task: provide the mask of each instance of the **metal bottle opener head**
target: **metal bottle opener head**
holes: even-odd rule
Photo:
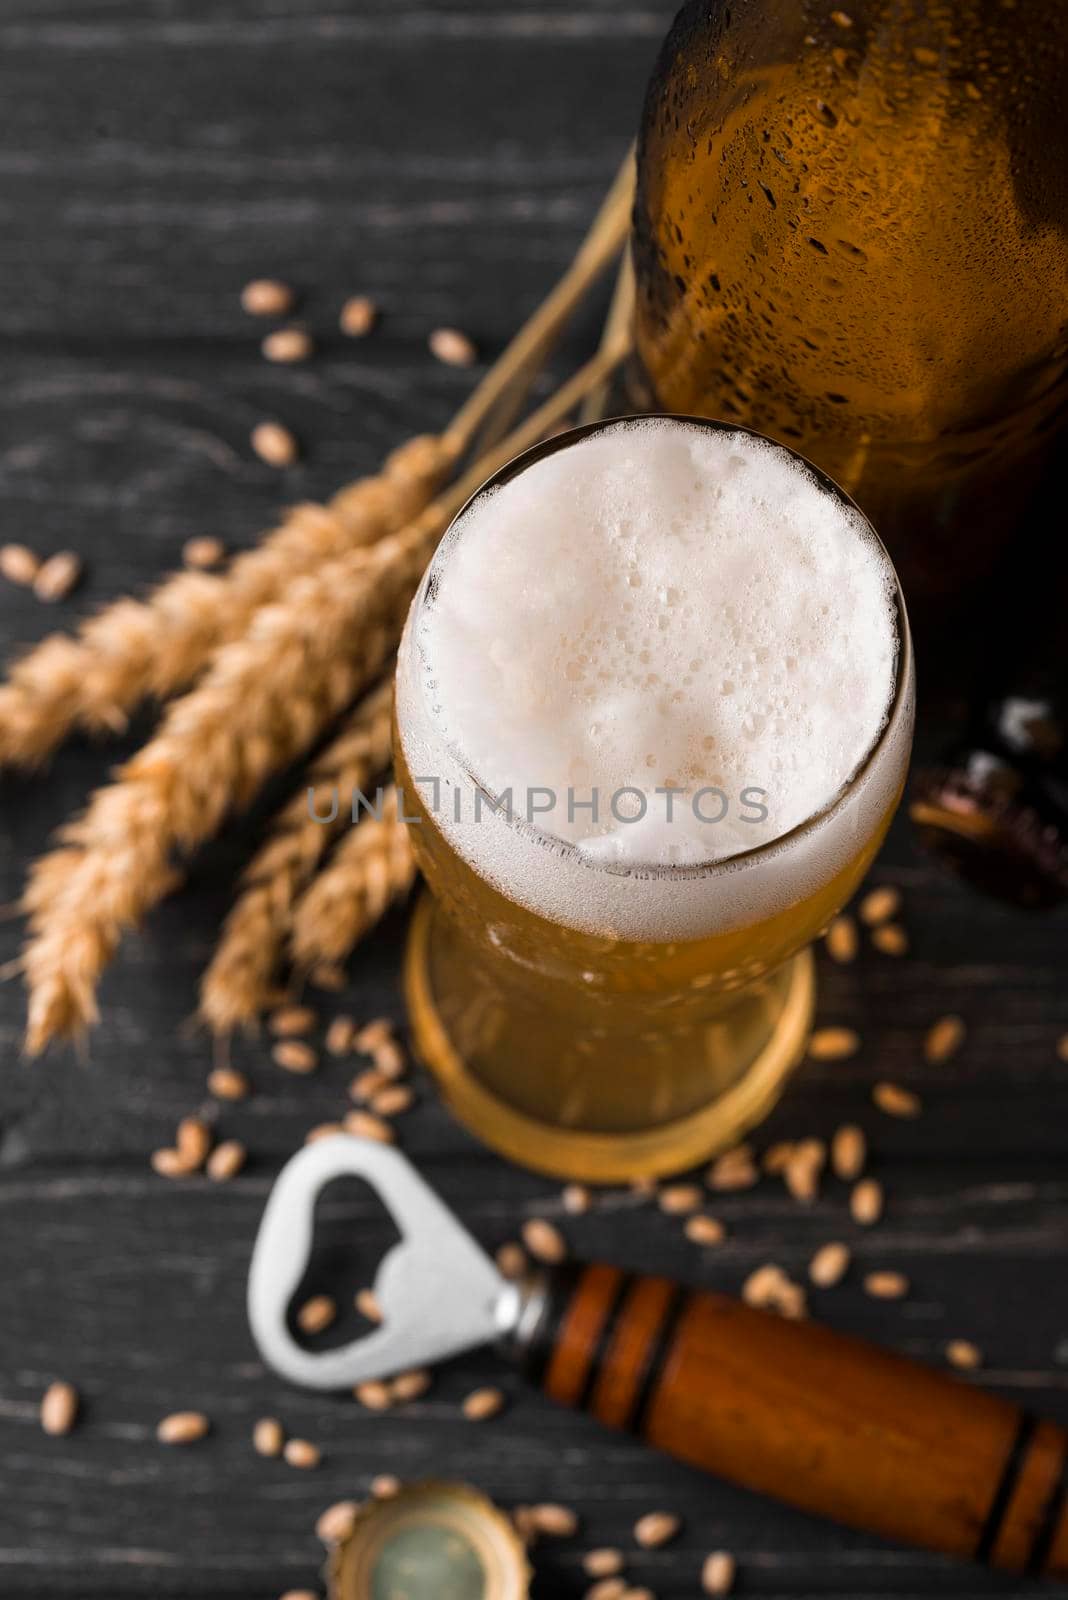
[[[287,1163],[271,1191],[255,1244],[248,1283],[248,1314],[254,1338],[267,1364],[295,1383],[321,1390],[348,1387],[448,1357],[511,1333],[519,1321],[525,1297],[522,1288],[507,1280],[400,1152],[376,1142],[341,1134],[308,1145]],[[348,1175],[365,1179],[389,1210],[402,1236],[381,1260],[373,1287],[384,1318],[376,1330],[338,1349],[314,1353],[298,1345],[287,1325],[287,1310],[306,1267],[312,1243],[315,1205],[320,1192],[332,1179]]]

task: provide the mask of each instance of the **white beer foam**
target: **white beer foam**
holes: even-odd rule
[[[862,516],[833,496],[790,453],[755,437],[663,418],[615,423],[547,456],[470,505],[444,537],[408,619],[398,673],[398,713],[406,759],[414,775],[442,780],[437,823],[458,853],[511,898],[565,925],[637,938],[687,937],[746,922],[813,889],[846,862],[891,803],[907,758],[908,737],[873,788],[870,771],[829,823],[754,859],[741,854],[769,844],[827,808],[852,778],[884,728],[894,690],[898,650],[893,572]],[[483,807],[476,821],[473,780],[495,797],[511,790],[517,821]],[[736,870],[701,879],[684,868],[733,859]],[[598,819],[584,804],[597,789]],[[670,802],[656,790],[685,790]],[[525,826],[528,794],[537,808]]]

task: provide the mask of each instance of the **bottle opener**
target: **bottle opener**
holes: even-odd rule
[[[254,1250],[247,1298],[251,1328],[265,1361],[293,1383],[322,1390],[346,1388],[493,1342],[551,1396],[706,1471],[805,1510],[891,1539],[1036,1575],[1068,1577],[1068,1432],[972,1385],[812,1322],[790,1321],[719,1294],[599,1263],[537,1270],[519,1284],[506,1279],[401,1153],[386,1145],[339,1134],[303,1148],[284,1168],[269,1198]],[[383,1257],[374,1285],[383,1320],[379,1328],[343,1348],[316,1353],[300,1347],[287,1328],[287,1311],[311,1251],[315,1199],[327,1183],[344,1174],[364,1178],[389,1209],[402,1237]]]

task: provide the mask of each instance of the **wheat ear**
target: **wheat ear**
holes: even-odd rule
[[[94,794],[84,814],[61,831],[62,848],[35,864],[22,902],[31,926],[22,961],[29,994],[26,1049],[37,1055],[55,1034],[75,1031],[96,1020],[94,986],[124,930],[135,926],[171,885],[174,852],[188,852],[216,831],[229,808],[246,806],[269,775],[297,757],[379,672],[398,641],[406,610],[430,555],[452,515],[485,477],[560,422],[624,356],[629,342],[622,340],[594,356],[533,415],[402,531],[342,557],[292,584],[285,601],[256,611],[245,637],[219,649],[199,686],[168,708],[158,733],[118,774],[115,782]]]
[[[239,894],[224,923],[218,946],[200,982],[199,1014],[218,1036],[250,1023],[277,997],[274,984],[285,950],[294,907],[335,839],[350,825],[349,797],[356,791],[366,793],[373,779],[389,766],[392,683],[387,681],[364,698],[350,715],[341,732],[316,759],[300,790],[272,821],[266,838],[244,873]],[[337,816],[331,820],[320,820],[328,816],[335,796]]]
[[[392,784],[382,795],[375,814],[364,815],[343,838],[331,858],[295,904],[289,950],[295,967],[306,972],[321,963],[335,964],[344,960],[362,937],[376,924],[393,901],[408,892],[415,876],[415,864],[408,825],[398,816],[398,792]]]
[[[124,930],[134,926],[171,885],[173,853],[189,851],[216,831],[229,807],[247,805],[267,776],[298,756],[384,665],[395,644],[405,608],[443,522],[425,513],[417,525],[364,551],[352,552],[293,585],[286,603],[264,607],[255,615],[248,637],[221,648],[199,687],[171,705],[156,736],[118,774],[116,782],[94,794],[84,815],[62,830],[63,848],[34,866],[24,898],[31,934],[22,959],[30,993],[26,1048],[36,1054],[52,1036],[95,1021],[92,988]]]

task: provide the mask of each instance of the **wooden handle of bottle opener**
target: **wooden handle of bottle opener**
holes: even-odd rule
[[[1068,1431],[954,1378],[809,1322],[790,1321],[717,1294],[691,1291],[665,1279],[630,1275],[606,1265],[572,1266],[553,1274],[547,1307],[526,1356],[530,1375],[562,1404],[586,1409],[605,1424],[631,1430],[652,1445],[698,1467],[804,1510],[902,1542],[1033,1574],[1068,1576]]]

